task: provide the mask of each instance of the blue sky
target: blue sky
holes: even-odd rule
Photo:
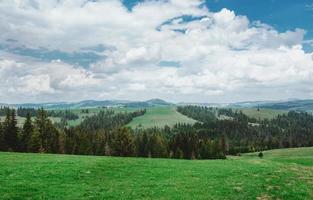
[[[303,29],[307,31],[305,38],[307,40],[313,39],[313,1],[311,0],[206,0],[205,3],[209,10],[216,12],[224,8],[227,8],[236,12],[236,14],[243,15],[247,16],[250,20],[257,21],[261,21],[272,26],[276,29],[280,31],[295,30],[293,29],[299,28]],[[124,0],[123,2],[126,7],[131,10],[136,4],[142,2],[142,0]],[[306,51],[313,51],[313,48],[309,45],[305,45]]]
[[[313,98],[313,28],[312,24],[313,12],[313,2],[306,0],[152,0],[87,0],[15,0],[13,1],[0,1],[0,78],[3,82],[0,86],[0,102],[15,103],[28,102],[75,101],[90,99],[115,99],[144,100],[152,98],[160,98],[175,102],[230,102],[254,100],[273,100],[293,98]]]

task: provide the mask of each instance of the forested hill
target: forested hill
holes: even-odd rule
[[[0,103],[0,106],[31,108],[57,109],[72,109],[81,108],[104,107],[118,107],[141,108],[150,107],[167,106],[176,105],[174,106],[194,105],[210,107],[229,108],[263,108],[285,110],[291,110],[311,112],[313,111],[313,100],[308,99],[306,100],[291,100],[269,101],[250,101],[234,103],[187,103],[189,102],[181,103],[176,103],[178,104],[168,102],[161,99],[152,99],[145,101],[140,101],[118,100],[104,100],[100,101],[94,100],[88,100],[77,102],[61,102],[39,103],[10,104]]]
[[[180,103],[178,104],[182,106],[187,105],[193,105],[210,107],[229,108],[235,108],[239,109],[244,108],[263,108],[279,110],[287,110],[292,111],[290,110],[299,111],[312,112],[313,110],[313,100],[311,99],[294,99],[292,100],[288,100],[268,101],[249,101],[233,103]]]
[[[82,108],[103,107],[120,107],[141,108],[145,107],[166,106],[174,105],[161,99],[149,99],[151,100],[143,101],[139,101],[117,100],[105,100],[101,101],[93,100],[88,100],[77,102],[61,102],[39,103],[34,103],[14,104],[10,104],[0,103],[0,105],[8,107],[13,107],[34,108],[55,109],[69,109]]]

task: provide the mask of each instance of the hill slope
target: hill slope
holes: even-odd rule
[[[263,108],[259,109],[259,111],[258,112],[257,108],[245,108],[241,109],[238,110],[240,110],[246,115],[253,118],[258,119],[272,119],[278,116],[279,115],[285,114],[289,111],[283,110],[269,109]]]
[[[88,100],[77,102],[62,102],[40,103],[36,103],[14,104],[8,104],[0,103],[0,106],[18,107],[31,108],[40,108],[42,107],[46,109],[69,109],[86,108],[107,107],[120,107],[141,108],[145,107],[164,106],[169,106],[173,104],[160,99],[149,99],[151,100],[143,101],[139,101],[117,100],[105,100],[101,101],[93,100]]]
[[[183,123],[192,124],[196,122],[196,121],[181,114],[176,111],[175,107],[169,106],[158,106],[160,107],[147,108],[147,112],[142,116],[134,118],[127,126],[129,126],[133,128],[143,128],[160,127],[164,127],[165,125],[172,126],[176,124],[177,123]]]
[[[0,153],[0,195],[2,199],[53,199],[239,199],[283,199],[313,199],[313,170],[312,166],[313,148],[305,148],[296,150],[282,150],[265,152],[264,158],[260,159],[254,154],[250,154],[240,157],[232,157],[226,160],[184,160],[104,157],[57,155],[37,154]],[[311,166],[298,164],[297,158],[304,156],[310,158]],[[287,162],[279,160],[285,151],[294,158],[295,162],[291,159]]]
[[[280,110],[291,110],[304,111],[308,111],[312,112],[313,110],[313,100],[307,99],[302,100],[296,99],[292,100],[276,101],[264,101],[246,102],[242,102],[230,104],[229,103],[228,107],[241,108],[257,108],[257,107],[269,109]]]

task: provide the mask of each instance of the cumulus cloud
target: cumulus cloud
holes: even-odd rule
[[[280,32],[269,25],[258,21],[251,21],[245,16],[241,16],[225,8],[218,12],[212,12],[199,0],[150,0],[139,3],[129,11],[119,0],[101,0],[97,1],[79,0],[14,0],[0,2],[0,44],[10,45],[14,40],[14,45],[20,47],[65,52],[83,52],[91,47],[109,47],[96,52],[100,57],[88,66],[75,65],[62,60],[56,61],[39,60],[27,55],[22,56],[16,51],[0,55],[0,76],[4,83],[0,87],[2,101],[29,101],[97,99],[103,98],[144,99],[158,97],[174,101],[221,101],[225,102],[246,100],[289,98],[293,97],[310,98],[313,92],[310,87],[313,81],[313,54],[302,51],[303,38],[306,30],[299,29]],[[180,64],[176,66],[160,66],[159,63],[169,61]]]

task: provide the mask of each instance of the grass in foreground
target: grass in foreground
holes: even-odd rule
[[[231,157],[226,160],[184,160],[104,157],[57,155],[37,154],[0,153],[0,193],[1,199],[239,199],[293,199],[313,199],[313,147],[295,150],[280,150],[265,152],[263,159],[259,159],[255,154],[250,154],[239,157]],[[308,157],[309,161],[305,166],[298,162],[298,157]],[[288,158],[288,162],[280,159],[288,154],[296,160]]]
[[[177,112],[175,107],[163,106],[165,107],[155,107],[147,108],[147,112],[142,116],[137,117],[132,120],[127,126],[129,126],[133,128],[143,128],[160,127],[164,127],[165,125],[172,126],[178,123],[182,123],[191,124],[195,123],[196,121],[183,115],[178,112]]]

